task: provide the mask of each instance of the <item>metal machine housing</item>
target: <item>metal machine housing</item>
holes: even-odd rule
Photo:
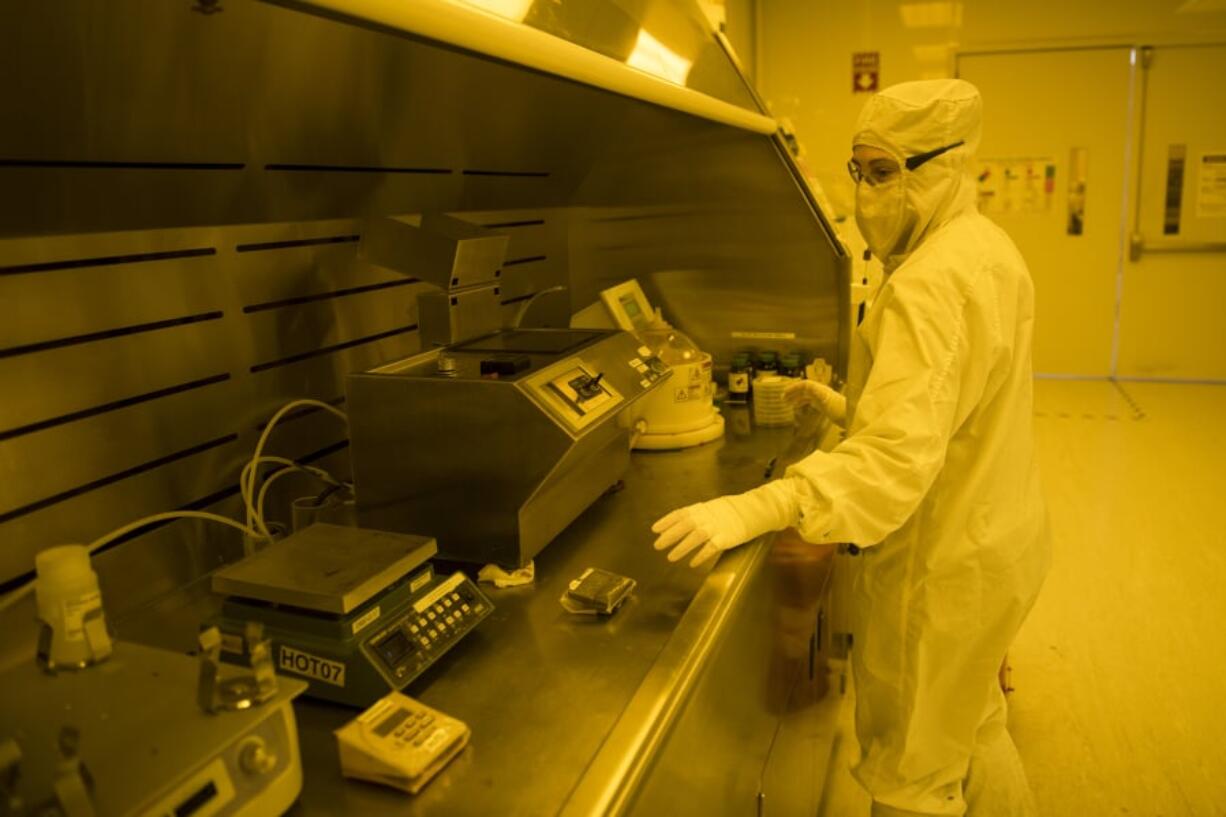
[[[597,330],[513,330],[422,354],[348,377],[347,397],[359,521],[364,527],[424,534],[436,538],[441,558],[518,567],[526,564],[589,505],[619,480],[629,463],[629,430],[616,421],[624,408],[670,376],[628,332]],[[607,397],[589,411],[577,413],[554,394],[549,382],[579,369],[598,380]],[[516,357],[528,362],[527,370],[494,377],[480,373],[482,362]],[[449,357],[455,374],[439,374],[441,356]]]

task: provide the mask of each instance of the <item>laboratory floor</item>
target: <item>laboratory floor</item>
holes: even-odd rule
[[[1208,817],[1226,813],[1226,510],[1226,386],[1038,380],[1035,417],[1041,467],[1054,533],[1054,564],[1039,600],[1010,653],[1015,691],[1010,696],[1010,726],[1043,817],[1096,817],[1113,814],[1152,817]],[[864,817],[869,802],[847,771],[857,754],[848,707],[821,814],[825,817]]]

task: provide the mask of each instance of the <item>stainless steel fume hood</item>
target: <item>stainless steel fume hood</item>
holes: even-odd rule
[[[0,70],[6,81],[6,123],[0,131],[0,303],[7,305],[0,337],[0,585],[13,586],[32,573],[34,553],[53,544],[87,542],[138,517],[178,507],[241,517],[237,477],[272,414],[291,398],[308,397],[346,408],[345,377],[423,353],[417,297],[430,289],[411,269],[392,271],[361,257],[362,226],[380,218],[445,214],[506,237],[496,308],[507,327],[534,297],[563,290],[573,312],[610,285],[634,277],[674,324],[722,362],[737,349],[778,342],[836,362],[845,358],[846,252],[758,102],[695,3],[672,0],[379,0],[306,2],[235,0],[45,0],[0,5]],[[769,584],[761,548],[745,549],[714,578],[679,582],[646,556],[627,562],[656,593],[632,662],[602,665],[618,651],[581,645],[569,630],[539,644],[522,631],[522,650],[574,649],[594,662],[559,680],[566,686],[607,670],[619,673],[615,690],[633,690],[647,667],[681,726],[673,734],[708,745],[701,705],[687,711],[680,676],[718,692],[725,676],[702,682],[702,659],[750,685],[736,650],[716,658],[732,623],[751,645],[768,610],[748,606],[748,587]],[[123,637],[184,650],[194,645],[209,573],[243,555],[239,534],[194,521],[137,530],[95,556],[109,619]],[[561,534],[572,545],[544,550],[543,583],[558,587],[590,557],[617,559],[662,504],[750,486],[777,440],[762,438],[681,455],[664,468],[636,460],[642,484],[579,518]],[[267,451],[344,476],[351,473],[348,429],[325,411],[302,411],[279,424]],[[660,740],[659,697],[640,686],[620,718],[612,708],[578,734],[583,746],[600,746],[611,724],[645,745]],[[1,613],[0,662],[33,655],[32,606],[23,604]],[[747,689],[743,722],[759,746],[774,746],[775,722]],[[272,518],[289,519],[289,501],[319,488],[294,476],[279,480],[268,501]],[[612,777],[592,772],[579,792],[604,803]],[[556,611],[542,602],[506,606],[536,612],[535,626],[551,629]],[[470,699],[479,679],[458,673],[449,688]],[[623,530],[601,527],[614,507],[627,509]],[[331,763],[325,730],[306,749]],[[613,740],[592,770],[622,762]],[[722,777],[746,792],[754,781]]]
[[[765,335],[834,361],[845,355],[838,312],[847,266],[841,245],[700,11],[690,3],[598,0],[520,4],[523,23],[492,13],[493,2],[258,2],[254,0],[50,0],[0,7],[0,40],[8,116],[0,137],[0,302],[18,304],[0,333],[0,485],[0,583],[30,574],[34,552],[51,544],[86,540],[144,514],[181,506],[235,512],[237,471],[275,407],[296,396],[343,403],[343,376],[420,351],[416,301],[427,286],[363,260],[357,250],[363,224],[371,218],[445,212],[509,237],[498,302],[507,323],[540,291],[566,287],[572,311],[596,299],[599,289],[634,276],[679,328],[721,361]],[[137,535],[98,557],[121,608],[134,608],[189,582],[242,550],[230,532],[181,524]],[[316,411],[277,430],[278,453],[343,473],[348,470],[345,430]],[[273,492],[273,513],[283,513],[290,496]],[[683,81],[667,67],[690,62]]]

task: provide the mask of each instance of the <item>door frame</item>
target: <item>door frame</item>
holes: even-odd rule
[[[1112,342],[1108,375],[1045,374],[1036,376],[1047,379],[1120,381],[1223,385],[1226,380],[1198,378],[1119,376],[1119,361],[1121,318],[1127,265],[1136,261],[1144,249],[1140,228],[1142,182],[1145,142],[1144,131],[1149,67],[1155,50],[1226,46],[1221,34],[1215,32],[1199,37],[1183,35],[1147,38],[1142,41],[1126,38],[1117,40],[1041,41],[997,47],[972,47],[955,50],[951,56],[953,77],[960,76],[961,57],[1010,55],[1036,53],[1129,49],[1128,127],[1125,134],[1124,155],[1124,195],[1121,203]],[[1159,246],[1148,252],[1180,252],[1180,248]]]
[[[1075,43],[1043,44],[989,48],[960,49],[954,53],[954,77],[960,76],[960,58],[974,56],[992,56],[1068,52],[1105,51],[1129,51],[1127,119],[1128,124],[1123,151],[1122,186],[1124,193],[1121,205],[1116,251],[1115,288],[1113,308],[1111,347],[1107,374],[1046,373],[1035,375],[1042,379],[1115,381],[1118,375],[1118,362],[1120,338],[1120,321],[1122,308],[1125,264],[1129,237],[1129,205],[1136,192],[1134,188],[1136,163],[1131,156],[1137,139],[1140,123],[1136,109],[1136,74],[1138,46],[1130,42],[1096,43],[1081,45]]]

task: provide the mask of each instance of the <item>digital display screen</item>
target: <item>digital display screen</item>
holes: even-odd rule
[[[412,644],[403,632],[398,630],[375,646],[375,650],[389,667],[394,667],[412,650]]]
[[[378,726],[372,731],[379,737],[385,737],[394,730],[410,716],[410,711],[404,708],[397,708],[395,711],[378,724]]]
[[[627,317],[636,328],[641,328],[648,322],[649,316],[644,312],[642,303],[633,295],[624,295],[619,298],[619,302]]]

